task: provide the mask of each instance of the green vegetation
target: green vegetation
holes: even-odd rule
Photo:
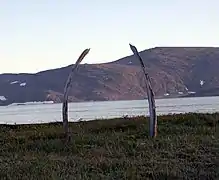
[[[63,129],[61,123],[55,123],[32,125],[0,125],[0,179],[9,179],[13,180],[20,179],[25,180],[38,179],[42,180],[49,179],[131,179],[190,179],[219,179],[219,114],[215,114],[193,114],[160,116],[158,119],[158,137],[154,139],[148,138],[148,123],[145,117],[127,118],[121,118],[110,120],[99,120],[87,122],[69,123],[73,137],[68,146],[65,146],[63,136]]]

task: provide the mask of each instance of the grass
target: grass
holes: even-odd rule
[[[0,125],[0,179],[8,179],[13,180],[20,179],[24,180],[75,179],[156,179],[160,180],[165,179],[219,179],[219,114],[214,114],[187,114],[160,116],[158,119],[158,137],[154,139],[148,137],[148,121],[145,117],[127,118],[121,118],[109,120],[99,120],[87,122],[70,123],[72,135],[72,139],[68,146],[64,145],[62,123],[55,123],[32,125]]]

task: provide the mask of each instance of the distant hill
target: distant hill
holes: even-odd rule
[[[148,71],[152,79],[152,85],[157,98],[164,97],[206,96],[219,95],[219,48],[207,47],[158,47],[147,50],[145,50],[140,53],[144,61]],[[90,101],[125,100],[144,99],[146,94],[144,86],[144,79],[139,62],[132,56],[128,56],[109,63],[97,64],[83,64],[79,66],[78,72],[75,76],[70,94],[69,101]],[[42,101],[51,100],[58,103],[62,102],[64,85],[72,66],[45,71],[34,74],[0,74],[0,105],[4,105],[12,103],[19,103],[33,101]]]

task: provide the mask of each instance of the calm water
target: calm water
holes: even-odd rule
[[[69,120],[71,121],[86,120],[90,120],[104,118],[120,117],[126,115],[131,116],[144,115],[148,115],[148,107],[147,100],[138,100],[136,101],[118,101],[96,102],[74,103],[69,103]],[[61,110],[62,104],[44,104],[40,105],[30,105],[14,106],[10,106],[0,107],[0,124],[14,124],[37,123],[48,122],[61,121],[62,117],[61,114]],[[156,100],[157,114],[181,113],[192,112],[214,112],[219,111],[219,97],[203,97],[199,98],[194,98],[160,99]]]

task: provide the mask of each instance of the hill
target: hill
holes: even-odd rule
[[[148,71],[152,79],[152,85],[157,98],[162,97],[194,96],[219,95],[219,72],[217,68],[219,67],[219,48],[207,47],[158,47],[146,50],[140,53],[144,61]],[[144,86],[144,79],[139,62],[134,56],[128,56],[109,63],[97,64],[81,64],[77,73],[74,78],[72,88],[69,99],[71,101],[91,101],[114,100],[123,100],[144,99],[146,94]],[[31,101],[42,101],[51,100],[58,103],[62,101],[64,84],[73,65],[69,66],[45,71],[34,74],[0,74],[0,105],[4,105],[12,103],[19,103]]]

